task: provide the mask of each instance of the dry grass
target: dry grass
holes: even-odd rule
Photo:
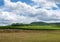
[[[29,30],[21,30],[18,32],[7,32],[3,33],[5,32],[1,33],[0,31],[0,42],[60,42],[60,31],[56,30],[58,31],[54,30],[56,31],[46,31],[48,30],[44,31],[44,30],[39,31],[33,30],[35,31]]]

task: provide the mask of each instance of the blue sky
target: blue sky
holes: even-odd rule
[[[19,2],[17,1],[26,2],[24,3],[30,4],[34,3],[34,2],[30,0],[26,1],[28,0],[11,0],[11,2]],[[4,4],[4,0],[0,0],[0,6],[3,6]],[[55,4],[59,7],[60,7],[60,4]],[[54,8],[54,10],[58,8],[52,7],[53,10]]]
[[[34,3],[30,0],[26,1],[28,0],[11,0],[11,2],[18,2],[19,1],[24,2],[28,4]],[[0,0],[0,6],[4,5],[4,0]]]
[[[22,2],[26,2],[28,4],[34,3],[30,0],[10,0],[13,2],[21,1]]]
[[[18,2],[19,1],[24,2],[30,5],[33,5],[34,2],[30,0],[26,1],[28,0],[11,0],[11,2]],[[4,0],[0,0],[0,6],[3,6],[4,4]],[[58,9],[56,7],[52,7],[53,11],[54,10]],[[59,8],[60,8],[60,4],[56,4]]]
[[[4,3],[4,0],[0,0],[0,5],[1,7]]]
[[[0,0],[0,25],[6,25],[14,23],[28,23],[40,21],[51,22],[60,22],[60,0]]]

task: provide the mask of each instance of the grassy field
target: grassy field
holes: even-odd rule
[[[21,30],[18,32],[13,32],[7,33],[9,32],[3,33],[5,32],[1,33],[0,34],[0,42],[60,42],[60,30],[54,30],[50,31],[46,30],[45,31],[43,30],[39,31],[35,30],[31,31],[33,30]]]
[[[53,29],[57,30],[55,29],[60,29],[60,26],[54,26],[50,25],[46,25],[44,26],[0,26],[0,29],[21,29],[32,30],[37,30],[46,29],[50,30],[51,29],[52,30]]]
[[[21,26],[21,28],[33,29],[34,31],[34,29],[36,30],[45,29],[49,29],[47,30],[52,29],[60,29],[60,27],[54,26]]]

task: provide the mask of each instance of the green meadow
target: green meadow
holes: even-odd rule
[[[50,29],[51,30],[56,29],[54,30],[59,29],[60,29],[60,27],[58,26],[47,25],[45,26],[40,26],[36,25],[38,26],[0,26],[0,29],[20,29],[31,30],[45,30],[45,29],[49,30]]]

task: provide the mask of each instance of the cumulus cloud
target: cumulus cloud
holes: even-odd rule
[[[0,25],[6,24],[17,23],[29,23],[39,21],[41,21],[52,22],[50,21],[54,22],[58,22],[56,21],[60,22],[60,13],[59,15],[60,11],[59,7],[55,4],[60,3],[60,1],[58,0],[30,0],[34,2],[34,5],[32,6],[26,3],[20,1],[16,2],[11,2],[11,0],[4,0],[4,7],[0,8]],[[52,6],[53,7],[57,8],[57,10],[52,10]]]
[[[54,7],[58,8],[58,6],[57,6],[55,1],[53,0],[37,0],[39,1],[35,0],[32,0],[33,2],[37,4],[37,5],[42,7],[43,8],[51,9],[49,8]]]

